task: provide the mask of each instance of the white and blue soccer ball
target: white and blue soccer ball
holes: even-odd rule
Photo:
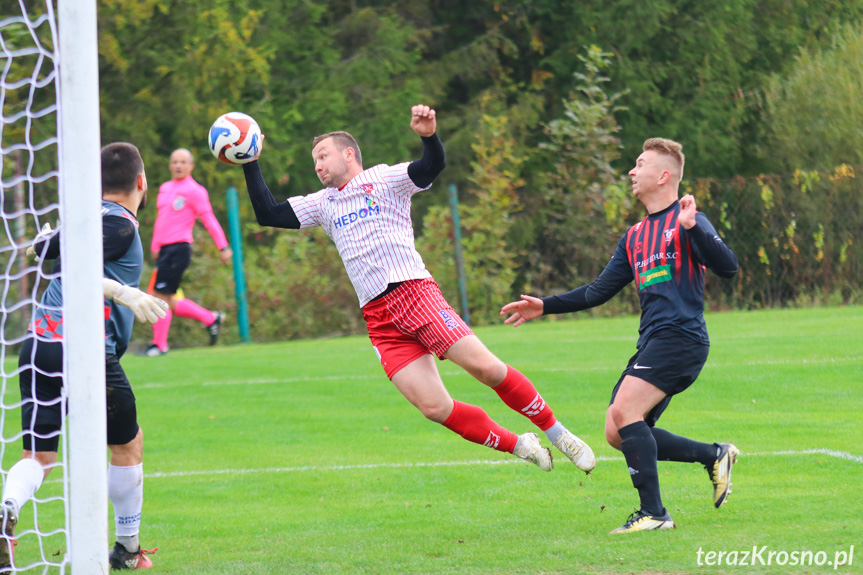
[[[238,112],[229,112],[216,119],[209,131],[208,145],[214,156],[224,163],[237,165],[250,162],[260,153],[262,146],[262,136],[260,128],[256,121],[249,115]]]

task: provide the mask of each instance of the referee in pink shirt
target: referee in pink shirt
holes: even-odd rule
[[[314,168],[324,188],[315,193],[277,202],[267,187],[257,160],[244,165],[245,180],[259,225],[296,229],[321,226],[335,243],[358,296],[373,347],[386,374],[401,393],[430,420],[441,424],[469,441],[515,455],[549,472],[552,468],[551,450],[543,447],[537,433],[516,434],[496,424],[482,408],[452,399],[443,383],[434,358],[451,360],[497,393],[506,405],[523,415],[543,431],[551,443],[586,473],[596,467],[592,449],[562,425],[528,378],[493,355],[449,305],[416,250],[411,219],[411,197],[429,187],[445,165],[444,147],[436,133],[436,112],[425,105],[412,106],[410,126],[423,140],[423,158],[391,166],[381,164],[365,170],[357,140],[344,131],[318,135],[313,144]]]
[[[184,273],[190,263],[194,224],[199,218],[219,250],[220,261],[224,265],[230,263],[233,254],[222,229],[213,212],[207,190],[190,176],[194,166],[194,158],[188,149],[177,149],[171,154],[169,164],[172,180],[161,184],[157,200],[157,217],[155,222],[151,250],[157,262],[157,268],[153,294],[167,302],[170,308],[165,317],[154,324],[152,344],[144,353],[152,358],[169,352],[168,337],[173,314],[198,321],[206,327],[210,336],[210,346],[217,342],[225,316],[222,312],[208,310],[188,299],[176,297]]]

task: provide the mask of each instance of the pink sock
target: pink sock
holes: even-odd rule
[[[172,319],[172,312],[167,309],[165,317],[158,320],[153,326],[153,338],[152,343],[158,347],[162,351],[168,350],[168,336]]]
[[[177,301],[174,312],[181,317],[197,320],[207,326],[211,324],[215,321],[215,314],[190,300],[185,298]]]
[[[507,374],[502,383],[493,389],[507,406],[527,417],[544,432],[557,422],[550,407],[545,402],[529,379],[511,366],[507,366]]]
[[[492,420],[482,408],[454,400],[454,409],[443,425],[469,441],[489,447],[502,452],[512,453],[518,440],[518,436],[512,432],[502,427]]]

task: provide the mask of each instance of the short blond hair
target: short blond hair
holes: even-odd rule
[[[665,156],[672,158],[678,165],[679,169],[679,176],[682,181],[685,161],[685,157],[682,150],[683,148],[682,144],[672,140],[663,138],[651,138],[646,140],[643,145],[643,151],[653,151]]]

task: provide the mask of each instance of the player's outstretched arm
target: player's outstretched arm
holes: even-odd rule
[[[168,303],[158,298],[149,295],[133,287],[121,284],[113,279],[103,278],[103,294],[105,298],[116,302],[132,310],[139,321],[154,323],[160,318],[164,318],[169,307]]]
[[[505,321],[506,325],[512,323],[514,328],[538,316],[582,311],[603,304],[620,291],[633,280],[632,272],[628,265],[625,250],[625,234],[621,239],[613,257],[600,274],[592,283],[581,286],[565,293],[539,298],[526,295],[521,295],[521,300],[504,305],[499,315],[512,314]]]
[[[243,165],[244,174],[248,192],[258,223],[263,226],[293,229],[300,229],[301,224],[292,207],[289,200],[279,203],[275,199],[265,182],[259,165],[256,160]]]
[[[513,324],[513,327],[517,327],[526,321],[542,316],[544,309],[544,304],[542,299],[527,295],[521,295],[521,300],[504,305],[501,310],[500,315],[503,316],[511,314],[504,322],[506,324]]]

